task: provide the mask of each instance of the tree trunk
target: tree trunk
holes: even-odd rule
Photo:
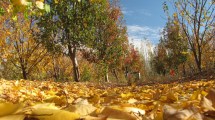
[[[182,68],[183,66],[183,76],[186,76],[186,72],[185,65],[184,62]]]
[[[72,48],[69,44],[68,46],[70,58],[72,60],[73,68],[74,80],[75,82],[79,82],[80,80],[80,74],[78,66],[77,57],[76,59],[76,54],[77,50],[76,52],[76,47]]]
[[[109,80],[108,71],[105,75],[105,82],[109,82]]]
[[[193,51],[194,56],[197,67],[199,72],[203,71],[202,70],[201,65],[201,53],[199,53],[199,57],[196,52],[197,51]],[[194,50],[195,50],[195,49],[194,48]]]
[[[25,79],[26,81],[27,77],[27,73],[25,68],[24,67],[20,67],[22,68],[22,71],[23,79]]]
[[[114,75],[118,82],[119,79],[117,75],[117,73],[115,69],[112,71]]]

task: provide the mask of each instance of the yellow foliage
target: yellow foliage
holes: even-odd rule
[[[27,117],[43,120],[79,119],[100,120],[115,120],[119,119],[136,120],[140,119],[147,120],[201,120],[207,114],[211,115],[215,112],[214,103],[215,105],[214,96],[215,93],[213,88],[214,84],[214,81],[198,81],[175,84],[158,85],[150,86],[119,87],[110,88],[105,86],[105,89],[98,89],[99,85],[90,84],[90,88],[88,83],[58,83],[51,81],[34,81],[18,80],[14,81],[0,80],[0,85],[2,85],[0,91],[3,96],[0,96],[3,101],[9,101],[14,102],[21,101],[25,107],[19,104],[5,103],[0,103],[0,120],[9,119],[15,119],[20,120]],[[46,103],[39,104],[43,102]]]

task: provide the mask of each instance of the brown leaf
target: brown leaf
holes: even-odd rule
[[[215,107],[215,89],[210,89],[206,97],[208,99],[212,102],[212,105],[214,109]]]

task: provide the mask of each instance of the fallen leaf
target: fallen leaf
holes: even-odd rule
[[[39,109],[36,109],[32,110],[32,114],[31,115],[35,118],[39,119],[40,120],[74,120],[80,118],[80,115],[79,115],[75,113],[69,112],[64,110],[48,109],[43,108],[41,109],[37,108]]]
[[[82,116],[84,116],[88,115],[92,113],[96,110],[96,106],[95,108],[92,104],[77,104],[75,105],[71,105],[64,110],[68,110],[68,111],[76,113]]]
[[[14,113],[23,106],[19,105],[21,104],[4,103],[0,103],[0,112],[1,110],[0,115],[1,116],[9,115]]]
[[[215,109],[215,89],[210,89],[207,95],[206,94],[206,98],[210,100],[212,103],[212,105]]]
[[[9,115],[1,117],[0,116],[0,120],[24,120],[25,116],[26,115]]]
[[[101,115],[105,116],[109,118],[118,119],[131,120],[135,120],[138,118],[129,113],[121,110],[120,109],[116,109],[109,107],[105,107],[101,113]]]

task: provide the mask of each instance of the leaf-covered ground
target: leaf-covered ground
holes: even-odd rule
[[[9,80],[2,80],[0,82],[0,120],[73,120],[77,119],[96,120],[116,120],[120,119],[127,120],[196,120],[211,120],[215,119],[215,83],[213,80],[209,81],[195,81],[182,83],[162,84],[158,84],[150,86],[132,86],[120,87],[102,84],[82,83],[60,83],[49,81],[45,81]]]

